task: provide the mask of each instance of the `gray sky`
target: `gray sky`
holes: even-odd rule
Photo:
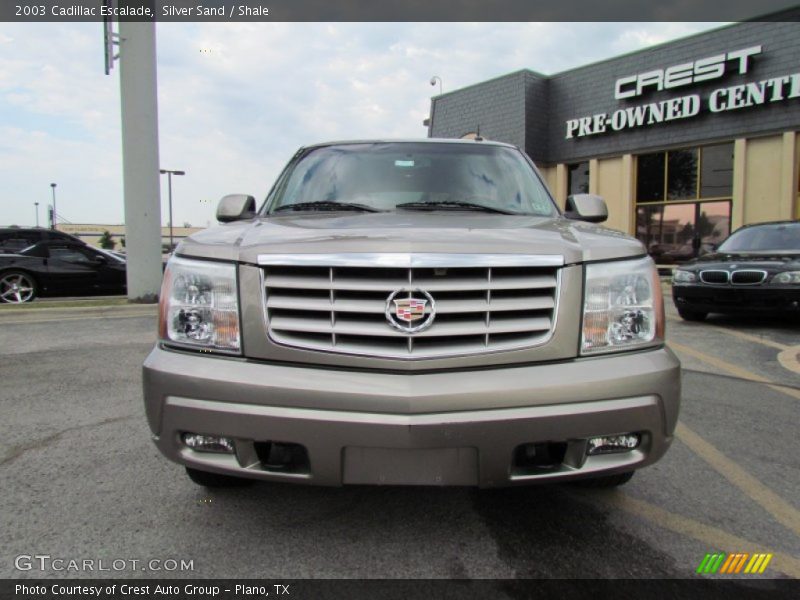
[[[213,225],[217,199],[228,193],[250,193],[260,202],[281,168],[299,146],[324,140],[378,137],[424,137],[431,95],[439,91],[428,84],[432,74],[442,77],[445,92],[523,68],[550,74],[719,26],[715,23],[224,23],[194,24],[158,24],[160,157],[163,168],[186,170],[187,176],[173,179],[175,224]],[[72,223],[123,223],[118,69],[104,76],[101,24],[0,24],[0,34],[0,224],[33,225],[35,201],[40,203],[40,223],[44,224],[51,182],[57,182],[58,213]],[[166,180],[162,182],[163,223],[167,224]]]

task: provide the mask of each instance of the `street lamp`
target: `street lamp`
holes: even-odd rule
[[[172,186],[171,179],[173,175],[177,176],[181,176],[185,175],[185,171],[160,169],[160,174],[168,174],[168,187],[169,209],[169,219],[170,241],[170,253],[174,247],[173,242],[173,225],[172,202]]]
[[[39,202],[34,202],[35,207],[36,219],[36,226],[38,229],[39,225],[39,215],[38,210]]]
[[[56,194],[55,192],[57,184],[52,182],[50,185],[52,190],[53,210],[52,216],[51,227],[54,231],[56,228],[57,217],[56,208]]]
[[[435,86],[438,81],[440,92],[439,96],[440,95],[442,95],[443,91],[442,92],[443,88],[442,80],[439,76],[435,75],[430,79],[430,84],[431,86]]]

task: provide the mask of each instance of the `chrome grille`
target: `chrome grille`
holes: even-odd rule
[[[731,283],[735,285],[756,285],[761,283],[767,278],[767,272],[762,270],[736,270],[731,275]]]
[[[286,257],[262,256],[266,317],[269,336],[276,343],[306,349],[380,357],[411,358],[439,357],[515,349],[543,344],[552,336],[557,310],[561,257],[495,256],[495,265],[484,255],[351,255],[338,261],[323,255],[312,261],[308,256]],[[392,328],[386,317],[387,298],[398,290],[425,290],[435,299],[435,319],[429,328],[416,333],[408,333]]]
[[[712,284],[726,284],[729,280],[729,272],[722,270],[704,270],[700,272],[700,280],[705,283]]]

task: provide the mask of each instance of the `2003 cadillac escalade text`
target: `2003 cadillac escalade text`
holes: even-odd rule
[[[206,486],[240,484],[254,479],[326,485],[365,484],[464,485],[487,487],[579,480],[596,485],[618,485],[665,454],[672,440],[680,403],[680,365],[664,344],[663,300],[655,267],[639,241],[596,224],[608,216],[603,199],[588,195],[570,196],[565,213],[558,209],[533,163],[515,146],[480,140],[362,141],[321,144],[298,150],[258,210],[251,195],[226,195],[218,207],[219,226],[195,234],[181,244],[167,266],[161,294],[159,341],[144,364],[144,396],[148,421],[158,448],[171,460],[185,465],[192,480]]]

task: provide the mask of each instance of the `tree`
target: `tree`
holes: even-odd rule
[[[115,246],[115,241],[114,243],[113,237],[108,230],[105,230],[99,240],[100,247],[107,250],[113,250]]]

